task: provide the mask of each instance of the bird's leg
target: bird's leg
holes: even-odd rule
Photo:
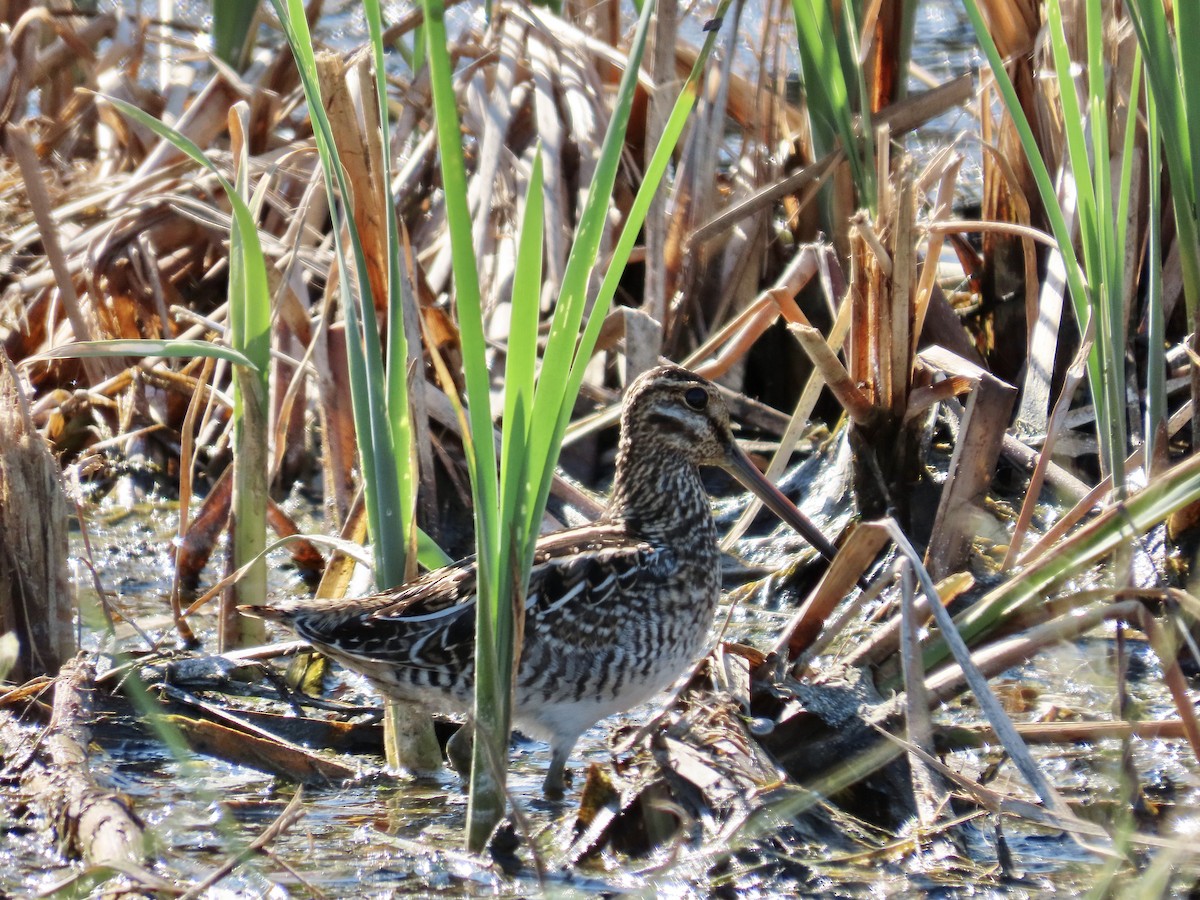
[[[543,783],[543,790],[546,797],[550,799],[561,799],[565,793],[564,778],[565,767],[577,739],[573,737],[567,740],[562,740],[552,743],[552,755],[548,773]]]
[[[473,749],[474,725],[469,721],[461,726],[451,737],[447,743],[447,757],[452,768],[464,779],[469,779],[471,770]]]
[[[577,740],[577,736],[552,743],[552,755],[547,775],[543,783],[543,792],[548,799],[562,799],[565,789],[564,777],[566,764]],[[446,747],[449,764],[462,778],[469,779],[471,770],[474,736],[474,727],[472,721],[467,721],[450,737]]]

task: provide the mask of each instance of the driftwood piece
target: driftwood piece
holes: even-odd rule
[[[14,367],[0,349],[0,633],[16,632],[21,647],[16,667],[9,677],[17,682],[55,671],[75,653],[74,606],[67,570],[67,507],[59,478],[59,468],[34,425]]]
[[[53,710],[49,726],[30,754],[13,735],[15,728],[0,727],[0,746],[4,747],[6,758],[27,754],[21,775],[22,790],[52,826],[63,852],[97,865],[109,865],[124,871],[142,864],[145,852],[143,826],[125,798],[96,784],[89,769],[89,746],[91,735],[93,668],[82,655],[64,664],[55,683]]]
[[[195,752],[231,760],[239,764],[295,780],[301,783],[336,784],[355,779],[359,773],[357,769],[338,760],[323,758],[277,737],[256,735],[244,730],[237,730],[215,722],[174,715],[165,717],[166,723],[175,728]],[[247,723],[242,723],[242,729],[249,727]]]
[[[926,561],[932,576],[940,580],[961,569],[968,558],[973,537],[978,531],[977,523],[982,500],[992,481],[1016,392],[1012,387],[984,370],[937,347],[931,347],[921,353],[924,362],[951,375],[963,375],[977,382],[962,417],[948,477],[937,512]]]
[[[170,713],[164,716],[164,722],[175,729],[195,752],[218,757],[300,782],[320,784],[337,783],[353,779],[360,774],[358,769],[340,760],[320,756],[256,724],[247,718],[169,685],[163,685],[161,689],[173,708],[187,714]]]

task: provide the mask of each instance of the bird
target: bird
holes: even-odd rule
[[[526,735],[549,742],[552,758],[542,787],[547,797],[562,797],[566,764],[579,737],[595,723],[647,701],[674,682],[704,649],[720,596],[720,554],[717,531],[699,469],[705,466],[724,467],[831,560],[835,549],[737,446],[726,404],[714,384],[682,367],[669,365],[650,369],[631,382],[623,402],[613,487],[605,513],[595,522],[541,536],[537,541],[524,603],[523,639],[514,684],[512,725]],[[444,712],[470,713],[473,705],[477,587],[475,560],[469,557],[390,590],[362,598],[285,600],[239,608],[248,614],[284,624],[321,652],[364,676],[387,697]]]

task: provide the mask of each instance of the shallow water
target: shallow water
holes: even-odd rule
[[[405,894],[506,897],[527,896],[540,890],[531,866],[515,877],[457,854],[467,801],[458,777],[448,772],[436,778],[392,783],[371,779],[347,786],[305,790],[305,817],[273,846],[274,852],[300,874],[298,880],[268,860],[254,859],[220,884],[212,896],[303,896],[307,881],[332,896]],[[161,875],[196,881],[263,831],[285,807],[297,788],[262,773],[206,757],[177,761],[159,741],[124,737],[99,747],[94,759],[103,780],[133,798],[154,837]],[[740,859],[731,882],[741,897],[829,891],[842,895],[1038,896],[1052,890],[1071,895],[1094,886],[1103,863],[1064,837],[1006,819],[1003,830],[1018,878],[1000,886],[985,871],[996,862],[996,839],[989,819],[967,847],[979,874],[936,867],[922,874],[908,860],[860,859],[803,879],[770,864],[777,851],[762,851],[762,864]],[[165,609],[173,578],[169,550],[175,512],[168,503],[89,521],[99,579],[151,638],[173,642]],[[1063,710],[1070,714],[1108,716],[1115,684],[1111,639],[1095,638],[1057,647],[996,683],[1019,685],[1028,707],[1013,714],[1026,722]],[[605,859],[586,874],[550,873],[547,894],[593,897],[597,891],[673,897],[707,896],[723,887],[700,865],[646,872],[654,862]],[[1190,840],[1200,807],[1200,778],[1187,746],[1178,741],[1134,741],[1134,767],[1166,813],[1159,827]],[[0,782],[0,893],[27,894],[58,882],[79,868],[65,863],[15,811],[9,782]],[[1107,742],[1100,751],[1086,746],[1034,750],[1049,775],[1066,796],[1100,806],[1113,800],[1122,782],[1117,742]],[[921,7],[914,58],[942,78],[971,67],[978,57],[959,3],[948,0],[926,0]],[[510,789],[535,832],[568,828],[573,810],[546,803],[539,795],[547,757],[544,745],[520,741],[512,754]],[[1174,716],[1155,661],[1142,645],[1133,644],[1145,673],[1130,684],[1143,719]],[[571,763],[578,784],[588,759],[608,761],[610,736],[628,717],[599,724],[584,737]],[[910,147],[931,154],[968,124],[963,113],[951,113],[911,138]],[[330,40],[356,43],[356,4],[345,0],[321,20]],[[737,613],[745,634],[773,637],[791,611]],[[273,593],[307,592],[282,553],[270,566]],[[953,765],[972,776],[997,760],[993,751],[954,754]],[[86,567],[76,566],[76,576],[89,623],[101,622]],[[1027,796],[1005,765],[994,788]],[[1195,858],[1181,859],[1178,886],[1184,887],[1197,878]],[[944,721],[976,720],[975,709],[952,707],[941,714]],[[84,646],[100,647],[101,631],[85,629]],[[121,640],[136,648],[142,640],[122,625]],[[196,616],[197,630],[211,631],[211,615]],[[970,161],[979,159],[972,142],[961,144]],[[205,572],[205,582],[216,581],[216,569]],[[543,833],[534,844],[555,840]]]
[[[589,760],[608,762],[612,733],[645,711],[600,723],[585,736],[570,764],[577,777],[565,805],[548,803],[540,794],[548,754],[541,743],[516,740],[510,778],[512,796],[532,836],[524,842],[521,871],[506,875],[498,866],[459,854],[467,797],[458,777],[449,772],[421,780],[366,777],[355,784],[304,790],[304,818],[272,845],[272,853],[296,874],[261,856],[242,866],[209,896],[308,896],[308,884],[331,896],[386,896],[391,895],[520,897],[540,891],[529,847],[539,847],[555,858],[569,839],[584,768]],[[120,729],[101,727],[93,763],[102,782],[131,797],[153,837],[157,874],[193,884],[255,838],[277,817],[297,790],[295,784],[206,756],[176,760],[161,742]],[[737,857],[726,879],[741,897],[829,891],[840,896],[908,895],[1038,896],[1047,891],[1073,892],[1089,887],[1104,864],[1068,838],[1010,818],[1002,826],[1015,878],[997,883],[995,821],[989,817],[967,832],[968,867],[934,864],[920,872],[907,852],[834,862],[820,851],[796,845],[790,858],[765,848]],[[113,518],[98,513],[88,528],[100,581],[115,592],[131,617],[155,639],[171,638],[163,611],[171,580],[167,549],[176,516],[171,504],[155,504]],[[1019,722],[1064,715],[1108,718],[1114,690],[1113,640],[1103,634],[1053,648],[1036,661],[992,682]],[[677,897],[711,896],[715,875],[702,860],[688,863],[686,846],[683,863],[656,868],[667,860],[623,860],[607,855],[580,870],[547,872],[545,891],[563,896],[593,896],[596,891]],[[1134,768],[1163,813],[1156,821],[1162,835],[1191,834],[1200,809],[1200,775],[1185,743],[1178,741],[1133,741]],[[1033,748],[1046,774],[1068,799],[1111,815],[1122,780],[1118,743]],[[58,884],[80,868],[64,862],[1,798],[0,891],[21,895]],[[1173,717],[1156,660],[1143,643],[1130,641],[1134,673],[1129,686],[1141,719]],[[775,637],[787,613],[743,609],[734,614],[734,637],[765,647]],[[951,766],[972,779],[999,760],[995,750],[954,753]],[[272,590],[304,592],[303,584],[282,558],[272,565]],[[1007,795],[1030,796],[1007,764],[989,786]],[[941,709],[938,722],[978,721],[978,712],[968,700]],[[1186,884],[1200,876],[1194,856],[1180,861],[1176,884]],[[125,625],[121,641],[134,648],[143,640]],[[363,758],[363,770],[376,770],[383,761]],[[351,677],[350,691],[363,688]],[[0,798],[13,788],[3,782]]]
[[[509,878],[475,860],[459,859],[468,798],[460,778],[448,769],[435,777],[365,777],[359,784],[305,789],[305,818],[273,846],[304,878],[336,897],[367,890],[378,896],[392,891],[461,896],[529,896],[525,877]],[[295,785],[260,772],[203,755],[177,760],[161,741],[101,725],[97,730],[93,767],[101,783],[131,797],[153,837],[160,875],[197,881],[256,836],[274,820],[297,789]],[[126,650],[144,650],[148,644],[140,632],[166,648],[176,642],[166,610],[173,577],[169,551],[177,515],[174,503],[156,503],[129,510],[97,512],[88,525],[96,573],[122,613],[139,626],[118,623],[118,644]],[[0,812],[0,895],[44,889],[80,871],[46,847],[42,835]],[[510,758],[509,789],[522,810],[541,830],[574,813],[573,807],[544,801],[540,789],[550,758],[545,744],[517,737]],[[81,607],[96,627],[83,629],[84,647],[112,649],[103,635],[99,603],[83,564],[83,537],[72,534]],[[601,722],[584,735],[568,767],[579,786],[590,759],[607,760],[609,735],[621,722]],[[277,595],[308,596],[308,590],[280,551],[270,567],[271,591]],[[253,866],[222,882],[222,888],[259,896],[272,885]],[[364,680],[350,674],[337,674],[352,693],[341,699],[378,704]],[[203,611],[190,620],[198,635],[211,647],[215,617]],[[288,508],[301,520],[316,512],[295,501]],[[382,758],[363,758],[364,772],[383,768]],[[295,881],[271,866],[273,880],[285,884]],[[218,573],[212,563],[203,575],[206,584],[215,581]],[[397,841],[420,842],[423,852],[397,846]],[[287,641],[293,637],[279,628],[273,638]],[[0,799],[14,786],[0,782]],[[636,710],[623,723],[640,721]],[[570,896],[570,883],[559,885]]]

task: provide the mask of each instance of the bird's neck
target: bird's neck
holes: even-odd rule
[[[645,538],[677,543],[685,538],[689,541],[716,540],[709,500],[696,465],[675,452],[641,442],[629,442],[623,439],[618,451],[615,479],[607,516],[610,520],[624,522],[631,532]]]

